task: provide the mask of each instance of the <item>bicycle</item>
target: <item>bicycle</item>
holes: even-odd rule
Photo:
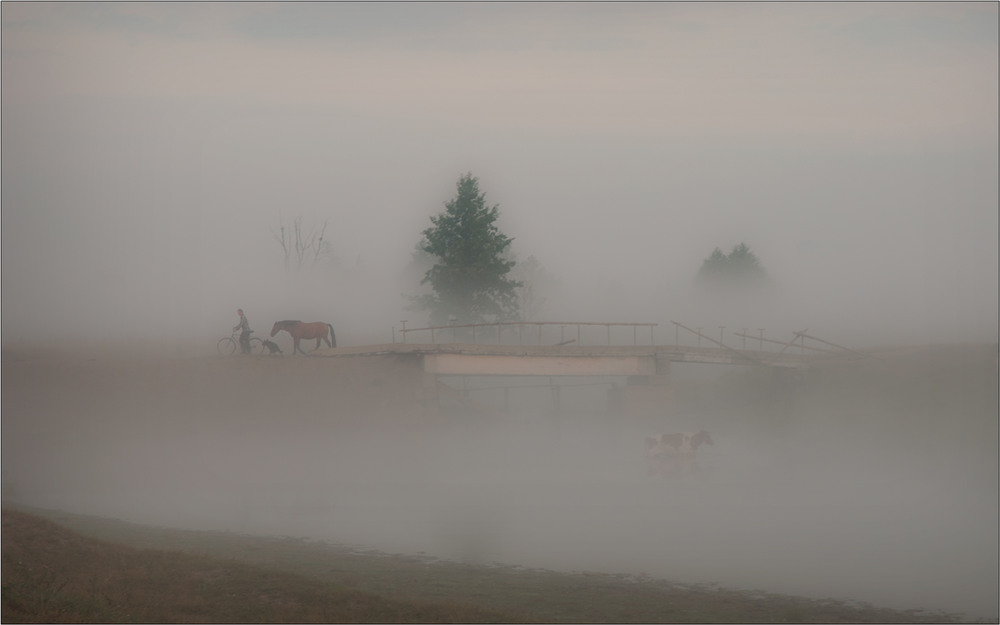
[[[219,340],[217,344],[217,349],[220,354],[224,356],[229,356],[235,354],[240,350],[239,339],[240,330],[235,330],[231,337],[225,337]],[[251,337],[249,340],[250,354],[256,355],[260,355],[264,353],[265,349],[263,340],[257,337]]]

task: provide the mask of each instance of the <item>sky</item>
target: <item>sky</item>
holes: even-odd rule
[[[767,327],[768,336],[789,338],[793,329],[855,345],[998,340],[998,8],[996,3],[44,3],[2,2],[2,342],[47,338],[215,337],[228,334],[241,306],[258,333],[285,318],[332,321],[342,344],[389,341],[403,318],[413,327],[427,320],[402,297],[421,289],[410,254],[465,172],[477,177],[519,259],[534,256],[546,272],[543,304],[534,321],[659,322],[662,341],[673,340],[673,319],[691,326]],[[765,301],[719,303],[693,296],[692,280],[715,246],[727,251],[742,241],[751,247],[779,289]],[[275,232],[299,219],[307,232],[323,227],[334,256],[312,270],[286,272]]]

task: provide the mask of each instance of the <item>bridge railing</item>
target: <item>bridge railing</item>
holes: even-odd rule
[[[612,345],[612,329],[631,329],[632,345],[639,345],[639,328],[649,328],[649,345],[654,345],[654,329],[658,324],[652,323],[582,322],[536,322],[523,321],[471,324],[453,324],[445,326],[434,326],[418,328],[406,328],[404,321],[401,332],[402,343],[406,343],[410,334],[421,333],[421,338],[427,337],[432,345],[441,341],[504,344],[551,344],[556,345],[575,344],[585,344],[582,328],[596,326],[604,328],[603,344]],[[558,342],[554,340],[554,328],[559,330]],[[593,338],[593,333],[588,333],[587,340]],[[647,344],[645,340],[645,331],[643,331],[643,344]],[[621,339],[618,331],[616,339]]]
[[[758,328],[759,336],[748,335],[745,327],[742,333],[733,331],[732,335],[742,338],[742,350],[737,349],[723,342],[725,326],[718,326],[720,330],[719,339],[717,340],[701,332],[702,326],[694,329],[678,322],[671,320],[675,328],[675,345],[680,345],[678,330],[682,329],[697,337],[697,346],[701,347],[702,339],[723,349],[746,356],[748,338],[752,344],[757,341],[761,352],[765,350],[764,343],[782,346],[779,351],[776,346],[772,349],[779,355],[796,352],[804,356],[809,349],[813,356],[817,351],[829,355],[856,357],[866,357],[866,355],[847,347],[807,334],[808,329],[793,331],[791,340],[783,341],[764,338],[764,329]],[[806,345],[806,339],[823,344],[825,346]]]

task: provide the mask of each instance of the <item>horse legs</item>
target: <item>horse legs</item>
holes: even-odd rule
[[[300,338],[296,337],[294,337],[294,342],[293,355],[296,353],[302,353],[303,355],[307,354],[300,348]]]

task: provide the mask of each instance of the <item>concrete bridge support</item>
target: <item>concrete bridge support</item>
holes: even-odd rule
[[[433,353],[422,356],[424,411],[429,417],[440,413],[440,400],[442,389],[438,381],[438,375],[485,376],[533,375],[550,377],[571,376],[622,376],[628,380],[624,388],[610,389],[608,397],[608,407],[613,411],[621,411],[627,414],[661,414],[672,407],[673,393],[669,383],[669,356],[649,350],[640,354],[592,354],[576,355]],[[552,385],[554,406],[559,407],[559,385]]]
[[[608,404],[610,410],[629,416],[639,416],[660,415],[673,410],[674,404],[674,394],[669,375],[670,361],[665,355],[656,354],[654,372],[648,375],[628,376],[626,387],[609,389]]]
[[[440,407],[438,383],[436,373],[430,372],[423,368],[422,399],[423,411],[425,416],[433,418],[440,416]]]
[[[478,409],[474,402],[463,401],[441,385],[438,375],[479,375],[494,376],[517,375],[535,375],[552,377],[589,375],[600,376],[624,376],[627,381],[624,387],[611,388],[608,392],[608,409],[612,412],[630,416],[662,415],[673,410],[674,394],[670,382],[670,358],[668,354],[651,352],[640,355],[622,356],[564,356],[560,357],[515,355],[425,354],[421,356],[423,412],[431,419],[440,415],[440,399],[443,393],[473,409]],[[552,389],[554,406],[559,407],[559,385],[553,385]],[[499,412],[482,407],[481,411]]]
[[[626,378],[626,385],[609,390],[608,403],[611,410],[626,414],[664,414],[674,410],[674,395],[670,374],[670,362],[747,365],[752,364],[783,368],[797,368],[809,365],[806,358],[788,354],[744,353],[731,349],[667,346],[478,345],[474,344],[435,345],[394,344],[388,345],[318,350],[316,355],[333,357],[395,354],[408,358],[419,368],[420,399],[425,415],[440,415],[440,398],[442,393],[478,410],[464,393],[460,400],[449,388],[440,386],[439,376],[487,376],[602,377]],[[553,402],[558,408],[560,387],[553,384]],[[481,405],[486,412],[491,411],[489,406]],[[508,397],[505,391],[504,400],[506,405]]]

